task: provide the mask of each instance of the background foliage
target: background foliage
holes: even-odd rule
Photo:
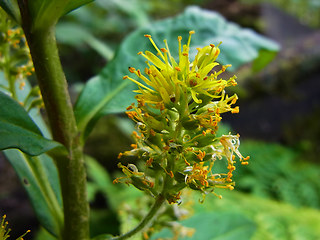
[[[260,71],[267,63],[265,59],[271,60],[278,49],[278,45],[255,34],[228,22],[219,15],[196,8],[183,9],[190,3],[221,11],[218,7],[209,1],[147,1],[141,0],[129,1],[125,0],[117,1],[98,0],[64,16],[57,28],[57,38],[71,90],[76,97],[82,90],[79,100],[74,99],[78,123],[86,132],[83,138],[90,137],[85,149],[97,159],[87,158],[89,180],[88,187],[89,197],[92,207],[92,235],[107,232],[115,234],[135,224],[146,210],[150,200],[146,199],[141,200],[141,195],[133,189],[112,185],[112,179],[119,173],[113,168],[117,165],[116,154],[130,142],[130,136],[133,126],[119,114],[102,118],[90,136],[89,133],[102,115],[119,112],[133,101],[131,92],[132,87],[122,81],[122,76],[127,74],[128,66],[140,66],[143,62],[136,57],[136,52],[149,47],[142,34],[149,33],[159,42],[164,38],[174,45],[176,36],[192,29],[196,30],[193,40],[195,45],[224,42],[221,46],[223,63],[234,63],[234,71],[241,65],[256,59],[252,66],[247,65],[238,70],[242,82],[238,94],[246,99],[240,104],[241,109],[250,104],[257,104],[266,96],[266,92],[248,85],[245,77],[253,71]],[[201,196],[190,196],[183,200],[182,208],[192,212],[188,204],[192,205],[194,215],[188,219],[180,221],[182,225],[197,230],[192,238],[179,238],[179,239],[317,239],[320,235],[319,229],[320,215],[319,211],[320,187],[319,180],[320,172],[317,151],[319,138],[316,130],[319,114],[315,111],[310,115],[304,115],[293,124],[285,123],[286,135],[269,142],[261,136],[246,137],[246,133],[242,134],[243,128],[236,126],[231,122],[232,127],[222,126],[222,130],[235,132],[239,131],[242,136],[241,151],[252,158],[249,166],[237,168],[235,172],[236,190],[230,192],[222,191],[223,200],[208,196],[204,204],[197,203]],[[315,28],[319,27],[318,6],[316,1],[297,1],[291,0],[289,5],[282,1],[273,1],[276,6],[281,6]],[[37,191],[41,191],[41,184],[32,184],[37,187],[29,190],[38,204],[34,209],[45,209],[50,212],[50,204],[45,199],[39,200]],[[28,164],[30,172],[33,164],[48,156],[33,159],[20,155],[26,160],[20,162]],[[61,205],[56,182],[52,181],[54,176],[49,182],[55,190],[54,195],[57,203]],[[37,239],[42,240],[51,238],[45,230],[40,229]],[[168,229],[159,233],[153,238],[162,237],[172,238],[172,234]],[[56,175],[50,159],[43,170]],[[48,223],[47,230],[54,232],[56,227],[52,225],[53,219],[43,219]],[[295,88],[294,81],[285,85],[286,91]],[[234,2],[243,6],[254,1],[244,0]],[[262,81],[263,89],[270,85],[270,81]],[[31,174],[24,185],[34,181]],[[254,123],[257,116],[256,112],[250,116]],[[253,75],[256,84],[260,81],[257,75]],[[101,129],[108,129],[109,133],[103,134]],[[267,111],[267,107],[260,107],[260,111]],[[154,22],[169,16],[172,18]],[[0,194],[0,200],[8,196]],[[272,88],[268,94],[274,96]],[[171,17],[179,13],[183,14],[176,17]],[[39,130],[31,128],[38,134]],[[270,71],[272,79],[274,71]]]

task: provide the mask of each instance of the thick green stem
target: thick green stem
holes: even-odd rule
[[[82,148],[80,144],[80,139],[68,91],[66,79],[61,65],[55,38],[55,30],[54,26],[43,29],[32,29],[32,22],[29,17],[28,7],[24,6],[23,1],[19,3],[22,17],[23,27],[28,43],[39,85],[44,102],[52,133],[53,139],[63,144],[67,150],[67,153],[55,158],[59,173],[63,199],[64,215],[64,227],[62,239],[67,240],[85,240],[89,239],[89,210],[86,192],[86,175],[83,158]]]
[[[128,239],[134,235],[135,234],[141,231],[148,225],[149,225],[157,214],[159,210],[165,201],[165,199],[163,195],[161,193],[157,198],[153,205],[146,216],[143,219],[135,228],[128,232],[120,236],[109,239],[110,240],[123,240]]]

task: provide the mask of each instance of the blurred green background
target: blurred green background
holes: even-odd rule
[[[320,0],[272,0],[265,2],[257,0],[97,0],[63,17],[57,27],[57,37],[62,60],[74,101],[86,81],[99,73],[104,66],[113,58],[120,43],[127,35],[136,29],[154,21],[177,15],[190,5],[197,5],[204,9],[215,11],[223,15],[227,20],[238,24],[244,28],[249,28],[279,43],[282,49],[268,66],[260,70],[258,61],[243,66],[234,73],[238,76],[238,86],[231,90],[239,95],[240,114],[234,115],[222,115],[222,131],[238,133],[242,136],[240,150],[244,155],[251,155],[250,165],[246,167],[239,166],[235,172],[235,191],[221,191],[223,200],[208,195],[204,204],[197,203],[201,196],[188,196],[183,202],[192,202],[192,217],[182,221],[183,226],[197,229],[192,238],[180,238],[205,240],[218,239],[300,239],[313,240],[320,239],[320,169],[319,162],[320,145]],[[117,163],[117,153],[128,149],[131,142],[130,134],[134,126],[121,113],[102,117],[88,139],[85,152],[98,161],[88,160],[89,196],[92,208],[92,231],[96,233],[109,232],[116,234],[119,230],[135,223],[125,221],[133,215],[136,208],[127,206],[115,222],[117,199],[125,198],[134,205],[139,193],[132,189],[115,187],[109,182],[118,174]],[[6,210],[9,222],[18,235],[27,229],[38,229],[36,220],[25,193],[8,162],[1,155],[0,164],[0,210]],[[35,230],[24,239],[51,239],[40,229],[39,235]],[[172,239],[171,233],[165,230],[154,237]],[[102,169],[108,169],[110,176]],[[190,208],[183,203],[181,207]]]

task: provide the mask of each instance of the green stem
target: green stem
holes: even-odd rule
[[[53,139],[63,144],[67,150],[66,154],[62,154],[58,157],[55,157],[59,173],[61,187],[63,200],[64,214],[64,227],[62,239],[67,240],[89,240],[89,209],[86,192],[86,174],[84,165],[82,148],[80,144],[80,135],[77,128],[76,123],[64,73],[61,64],[56,44],[54,24],[52,27],[36,29],[32,28],[32,23],[29,11],[25,1],[21,0],[19,4],[23,24],[22,24],[28,43],[39,85],[44,102],[52,133]]]
[[[146,216],[143,219],[135,228],[128,232],[120,236],[109,239],[110,240],[123,240],[128,239],[145,228],[147,225],[151,223],[151,222],[157,214],[159,210],[165,201],[165,199],[163,195],[161,193],[156,199],[153,205]]]

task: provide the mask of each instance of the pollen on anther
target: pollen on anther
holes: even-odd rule
[[[131,144],[131,147],[135,149],[137,149],[137,144]]]
[[[144,37],[151,38],[151,35],[149,34],[145,34]]]
[[[123,76],[123,79],[127,79],[128,78],[127,74],[126,76]]]

